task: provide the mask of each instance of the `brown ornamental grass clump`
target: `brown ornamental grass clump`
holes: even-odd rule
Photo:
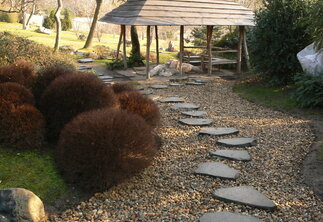
[[[159,109],[155,102],[146,96],[137,91],[124,91],[123,93],[117,94],[120,106],[120,108],[128,111],[129,112],[134,113],[142,117],[150,126],[154,128],[158,126],[159,125],[161,116],[160,115]]]
[[[19,60],[9,65],[4,65],[0,67],[0,83],[9,82],[15,82],[20,84],[26,87],[26,88],[30,88],[32,85],[34,78],[35,75],[34,64],[30,62],[26,62],[25,60]]]
[[[17,83],[11,82],[0,83],[0,97],[5,100],[14,104],[15,105],[20,105],[25,104],[34,105],[34,103],[35,103],[33,94],[28,89],[21,85]]]
[[[43,68],[38,72],[33,85],[32,90],[38,107],[38,105],[41,97],[46,88],[50,85],[50,83],[58,77],[64,75],[73,73],[75,71],[71,66],[67,66],[62,64],[56,64]]]
[[[133,85],[126,83],[116,83],[112,85],[112,86],[114,93],[118,94],[126,91],[133,91],[137,90],[133,87]]]
[[[141,117],[123,110],[113,108],[90,111],[79,115],[66,125],[60,136],[59,142],[56,151],[56,160],[59,168],[62,172],[67,181],[78,185],[79,188],[88,191],[103,191],[116,184],[137,173],[149,165],[157,151],[155,139],[152,134],[151,129]]]
[[[34,107],[28,104],[17,106],[7,101],[0,99],[0,138],[0,143],[4,144],[11,147],[22,149],[30,149],[39,148],[43,145],[44,141],[44,119],[41,113]]]
[[[67,75],[63,75],[55,79],[46,89],[41,97],[39,106],[40,110],[44,115],[47,123],[47,136],[49,141],[55,142],[58,138],[61,130],[64,126],[67,123],[79,114],[88,111],[105,107],[113,107],[117,105],[117,100],[112,89],[106,85],[94,75],[90,73],[80,72],[74,72],[73,74]]]

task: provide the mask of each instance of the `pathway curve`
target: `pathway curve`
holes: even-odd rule
[[[257,139],[257,144],[249,147],[239,148],[229,148],[215,143],[220,139],[234,138],[238,135],[212,136],[199,135],[201,127],[183,125],[177,120],[188,117],[181,114],[182,110],[174,110],[170,108],[173,104],[159,103],[163,118],[160,134],[163,139],[163,145],[160,152],[153,165],[140,174],[106,192],[97,194],[88,201],[84,202],[72,209],[68,210],[59,217],[64,221],[85,221],[89,220],[100,221],[197,221],[203,214],[227,211],[244,215],[254,216],[264,221],[323,221],[323,203],[315,197],[312,191],[302,183],[299,172],[302,160],[310,149],[310,145],[314,138],[308,122],[290,116],[282,113],[258,106],[242,99],[232,92],[232,82],[214,78],[213,81],[202,85],[187,85],[180,87],[170,87],[163,89],[149,89],[162,98],[177,96],[184,99],[186,103],[192,103],[200,106],[199,110],[207,112],[207,117],[214,120],[213,127],[233,127],[239,130],[239,137],[249,137]],[[239,176],[234,181],[194,174],[196,167],[202,163],[219,161],[219,158],[209,155],[210,151],[230,149],[247,150],[252,157],[252,161],[235,161],[228,159],[220,159],[221,163],[239,171]],[[231,202],[224,202],[213,197],[213,193],[221,188],[252,186],[275,203],[277,209],[273,211],[264,210]],[[150,85],[144,85],[145,89]]]

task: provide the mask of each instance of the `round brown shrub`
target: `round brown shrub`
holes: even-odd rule
[[[136,89],[131,85],[127,83],[116,83],[112,85],[112,86],[114,93],[118,94],[126,91],[135,91]]]
[[[47,136],[49,141],[55,142],[58,138],[61,130],[64,126],[67,123],[80,113],[105,107],[111,107],[116,106],[117,100],[111,88],[107,86],[93,74],[82,72],[75,72],[75,73],[58,77],[48,86],[41,97],[39,106],[41,111],[44,115],[46,120]]]
[[[32,85],[34,79],[35,73],[34,67],[33,63],[29,62],[27,62],[24,60],[19,60],[9,65],[5,65],[0,67],[0,83],[9,82],[15,82],[20,84],[28,88],[30,88]]]
[[[56,160],[58,165],[67,181],[76,184],[82,189],[89,191],[102,191],[116,184],[133,175],[149,165],[157,151],[155,140],[150,128],[140,116],[129,113],[126,111],[113,108],[96,110],[81,114],[68,123],[62,131],[56,151]]]
[[[72,66],[68,66],[61,64],[55,64],[41,69],[35,79],[32,89],[36,101],[37,107],[39,104],[39,102],[42,95],[45,90],[50,84],[50,83],[58,77],[64,75],[73,73],[75,71]]]
[[[32,93],[28,89],[21,85],[17,83],[11,82],[7,82],[5,83],[1,83],[0,86],[0,97],[5,100],[10,102],[16,105],[20,105],[25,104],[34,105],[35,102]]]
[[[0,142],[11,147],[22,149],[29,149],[40,148],[44,142],[44,119],[42,115],[36,108],[32,106],[27,104],[19,106],[15,106],[7,102],[2,103],[5,100],[2,100],[0,108],[5,110],[1,110],[0,121],[1,126],[0,131]]]
[[[125,92],[118,94],[117,94],[120,106],[120,108],[136,114],[142,117],[148,124],[154,128],[157,127],[160,121],[160,114],[159,109],[155,102],[146,96],[142,95],[140,92],[134,91],[125,91]]]

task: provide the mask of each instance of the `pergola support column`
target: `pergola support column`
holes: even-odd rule
[[[150,35],[150,31],[151,29],[149,24],[147,27],[147,37],[146,52],[146,79],[150,79],[149,67],[150,63],[149,65],[150,61],[150,44],[151,40],[150,42],[151,37]]]
[[[244,30],[244,26],[239,26],[239,38],[238,47],[237,64],[237,73],[239,74],[241,73],[242,57],[242,50],[243,42]]]
[[[155,28],[155,32],[156,44],[156,52],[157,64],[158,66],[160,61],[159,56],[159,42],[158,31],[158,27],[156,24]]]
[[[250,69],[250,61],[248,49],[247,44],[246,34],[246,30],[245,26],[241,26],[243,27],[243,41],[244,39],[243,43],[244,47],[243,46],[244,50],[244,55],[246,60],[247,68],[249,71]]]
[[[212,40],[213,26],[207,26],[207,43],[208,59],[208,75],[211,75],[212,73]]]
[[[126,46],[126,26],[124,25],[122,25],[123,33],[123,59],[124,69],[127,69],[127,61]]]
[[[181,77],[183,74],[183,59],[184,43],[184,27],[182,24],[180,27],[180,64],[179,69]]]

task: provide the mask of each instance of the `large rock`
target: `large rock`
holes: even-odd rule
[[[12,188],[0,190],[0,221],[6,221],[7,218],[11,221],[24,222],[42,222],[46,220],[45,209],[44,211],[44,206],[40,198],[30,191],[22,188]]]

